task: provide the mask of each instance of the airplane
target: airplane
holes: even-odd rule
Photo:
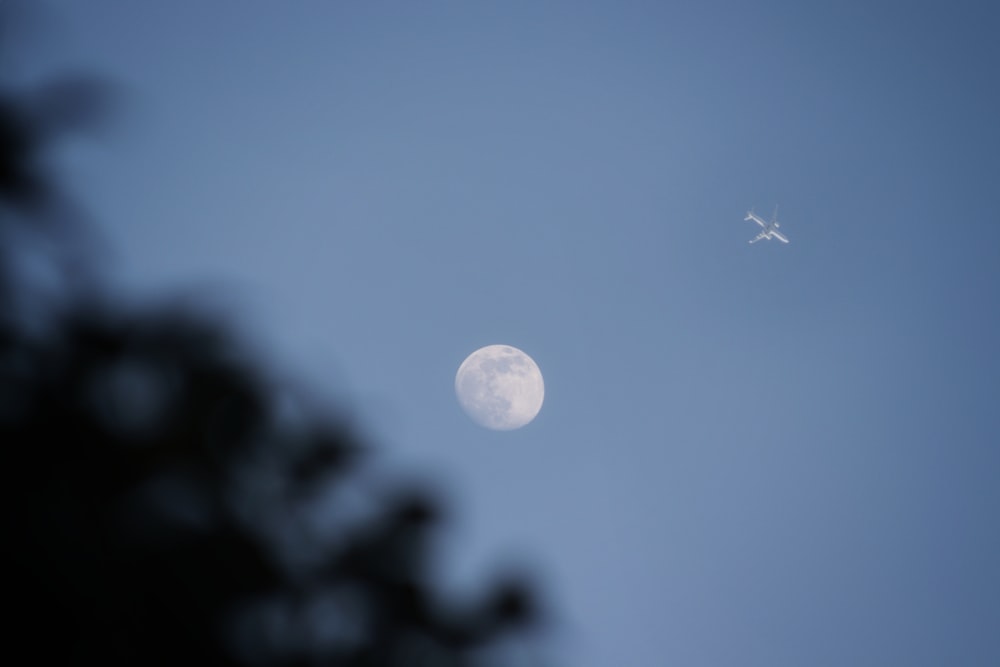
[[[748,212],[745,220],[753,220],[763,228],[764,230],[748,243],[752,244],[763,239],[771,240],[772,238],[776,238],[782,242],[788,244],[789,240],[783,233],[778,231],[780,224],[776,221],[777,209],[777,205],[774,214],[770,223],[767,223],[755,214],[752,210]]]

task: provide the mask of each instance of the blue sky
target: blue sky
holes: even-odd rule
[[[115,248],[109,270],[138,300],[179,290],[214,293],[248,326],[267,361],[309,381],[334,407],[351,409],[388,466],[446,480],[458,506],[443,574],[458,587],[512,561],[537,570],[558,614],[557,654],[573,665],[1000,665],[1000,357],[1000,225],[996,184],[1000,169],[999,10],[990,2],[334,2],[51,0],[44,42],[22,72],[88,68],[121,83],[127,93],[122,119],[106,140],[72,159],[68,178]],[[469,352],[494,342],[515,345],[534,357],[546,379],[546,402],[534,423],[499,434],[476,427],[461,411],[453,394],[453,374]],[[757,227],[743,218],[748,207],[768,215],[777,203],[790,244],[747,244]]]

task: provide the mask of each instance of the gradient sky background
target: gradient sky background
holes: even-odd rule
[[[557,655],[576,666],[1000,665],[1000,84],[1000,10],[994,2],[427,2],[50,0],[42,43],[21,65],[23,75],[84,68],[123,84],[128,103],[109,140],[72,160],[70,182],[107,234],[116,255],[109,272],[142,299],[179,289],[222,294],[274,364],[312,383],[334,406],[349,408],[388,465],[445,480],[457,505],[444,566],[449,583],[476,582],[503,563],[524,562],[539,573],[558,616]],[[492,342],[517,346],[535,358],[546,378],[546,401],[538,418],[522,430],[500,433],[477,428],[460,410],[453,392],[454,372],[468,353]],[[742,219],[750,206],[768,216],[776,203],[790,244],[746,244],[758,227]]]

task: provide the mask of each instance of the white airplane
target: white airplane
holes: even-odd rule
[[[763,239],[769,240],[775,238],[786,244],[789,243],[789,239],[782,234],[784,233],[777,231],[781,224],[776,221],[777,208],[776,206],[774,215],[771,222],[767,223],[755,214],[752,210],[748,212],[745,220],[753,220],[764,229],[764,230],[753,239],[748,242],[751,244]]]

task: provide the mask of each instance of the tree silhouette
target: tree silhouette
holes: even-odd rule
[[[429,549],[444,513],[431,489],[403,488],[390,500],[365,492],[359,477],[368,451],[344,425],[314,415],[295,391],[273,382],[225,324],[184,303],[139,309],[119,305],[88,282],[85,265],[52,248],[76,249],[82,238],[77,216],[41,157],[62,133],[96,117],[106,104],[106,90],[96,80],[70,77],[37,92],[0,89],[0,486],[5,552],[6,654],[29,664],[79,664],[173,665],[192,662],[228,665],[448,666],[496,664],[495,648],[539,624],[539,610],[527,581],[516,577],[495,583],[483,599],[463,605],[443,599],[433,583]],[[24,257],[43,252],[59,277],[58,298],[36,290]],[[45,239],[41,252],[30,239]]]

